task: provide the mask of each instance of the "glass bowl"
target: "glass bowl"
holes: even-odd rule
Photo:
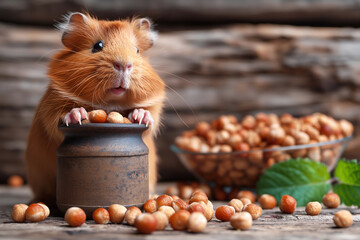
[[[247,187],[251,188],[255,187],[258,179],[265,170],[275,163],[284,161],[288,159],[300,158],[309,158],[314,161],[320,162],[326,165],[329,171],[333,170],[338,160],[342,154],[352,136],[331,141],[285,147],[270,148],[258,150],[242,151],[223,153],[208,153],[192,152],[181,149],[174,145],[171,146],[172,151],[178,156],[184,166],[198,178],[201,182],[205,182],[211,185],[215,185],[225,187],[229,186],[234,187]]]

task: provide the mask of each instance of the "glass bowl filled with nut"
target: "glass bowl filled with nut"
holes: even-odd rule
[[[348,120],[337,120],[322,113],[318,113],[298,118],[286,113],[280,116],[273,114],[258,113],[256,116],[248,115],[239,121],[232,115],[221,116],[210,123],[204,122],[199,122],[194,130],[187,131],[175,139],[175,144],[170,147],[177,155],[186,168],[192,172],[199,180],[220,186],[245,187],[255,187],[257,180],[265,170],[274,164],[290,159],[306,158],[325,164],[330,172],[333,169],[344,150],[354,131],[353,125]]]

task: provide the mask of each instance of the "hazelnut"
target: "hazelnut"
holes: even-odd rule
[[[180,210],[175,213],[169,218],[169,222],[171,226],[174,230],[185,230],[187,227],[187,223],[190,216],[190,213],[186,210]]]
[[[248,158],[251,163],[258,166],[262,166],[263,164],[263,153],[260,149],[256,148],[253,148],[252,151],[249,152]]]
[[[250,147],[254,147],[259,145],[261,142],[261,137],[256,132],[252,131],[248,131],[247,135],[244,138],[244,140],[248,143]]]
[[[174,201],[180,199],[180,197],[176,195],[171,195],[172,200]]]
[[[198,136],[202,136],[205,137],[208,132],[211,128],[210,124],[206,122],[202,121],[204,122],[199,122],[196,126],[196,132]]]
[[[262,194],[258,200],[259,203],[263,209],[274,209],[272,208],[276,207],[277,203],[276,198],[274,196],[267,194],[263,194],[263,196]]]
[[[225,205],[218,207],[215,212],[215,217],[220,220],[223,221],[230,221],[231,216],[235,214],[235,210],[234,207]]]
[[[261,216],[262,212],[262,208],[259,206],[255,204],[251,203],[251,204],[246,205],[244,209],[244,211],[249,212],[252,217],[253,220],[255,220],[259,218]]]
[[[116,112],[110,112],[107,117],[106,122],[111,123],[123,123],[124,120],[122,115],[120,113]]]
[[[29,205],[25,212],[25,219],[26,221],[35,222],[39,222],[45,219],[46,213],[45,214],[45,209],[40,205],[36,203]]]
[[[256,116],[256,120],[257,122],[261,122],[268,123],[269,119],[268,120],[268,115],[262,112],[259,112]]]
[[[237,196],[238,199],[245,198],[249,198],[247,199],[251,200],[252,203],[255,202],[256,198],[253,192],[246,190],[242,190],[244,191],[240,191]]]
[[[180,189],[180,198],[188,200],[188,198],[189,200],[193,192],[193,188],[189,186],[188,186],[184,185],[186,186],[181,186]]]
[[[313,216],[318,215],[321,211],[322,207],[320,203],[316,201],[314,202],[309,202],[306,206],[305,210],[307,214]]]
[[[90,122],[95,123],[105,123],[107,118],[107,115],[105,111],[101,110],[94,110],[90,112],[89,111],[88,115]]]
[[[353,219],[352,215],[349,211],[345,210],[341,210],[334,215],[333,220],[336,226],[342,228],[350,227],[353,223]]]
[[[36,204],[38,204],[44,208],[45,212],[45,218],[47,218],[50,214],[50,210],[44,203],[40,202],[38,203]]]
[[[152,213],[152,214],[155,218],[157,222],[156,229],[156,230],[160,231],[164,229],[167,225],[169,221],[167,216],[162,212],[157,211],[157,212]]]
[[[141,213],[136,217],[135,222],[134,224],[137,229],[139,233],[146,234],[150,234],[154,231],[156,230],[157,225],[157,221],[155,217],[152,214],[148,213]]]
[[[227,142],[230,137],[230,136],[229,132],[225,130],[220,130],[222,131],[217,132],[216,137],[216,141],[218,144],[222,144]]]
[[[203,201],[206,203],[208,201],[208,197],[207,196],[203,191],[199,190],[194,192],[193,193],[189,201],[190,204],[194,202],[198,202]]]
[[[294,137],[290,136],[291,135],[286,135],[282,143],[283,146],[291,146],[295,145],[295,141]]]
[[[129,207],[125,214],[125,221],[130,225],[134,225],[136,217],[142,213],[140,209],[138,207],[134,206],[130,207]]]
[[[252,216],[247,212],[241,212],[239,213],[235,213],[230,219],[230,223],[233,228],[243,230],[247,230],[251,228],[252,224]]]
[[[108,211],[104,208],[98,208],[92,213],[92,217],[94,221],[98,224],[107,224],[110,220],[110,216]]]
[[[283,195],[280,201],[279,206],[280,210],[284,213],[292,214],[295,211],[297,203],[295,199],[292,196],[288,195]]]
[[[66,222],[72,227],[78,227],[85,223],[86,219],[86,215],[84,211],[80,208],[76,207],[72,207],[66,210],[65,217],[64,217]]]
[[[132,123],[131,120],[125,117],[123,117],[123,123],[126,124],[131,124]]]
[[[11,216],[14,221],[20,223],[25,221],[25,213],[28,207],[26,204],[17,204],[13,206],[13,210]]]
[[[195,233],[199,232],[203,232],[206,227],[207,223],[207,220],[203,214],[199,212],[193,212],[188,219],[187,226],[187,230],[190,232],[195,232]]]
[[[163,212],[169,219],[175,212],[175,211],[172,207],[168,206],[161,206],[158,210],[159,212]]]
[[[242,126],[247,129],[252,129],[254,128],[256,124],[256,120],[255,117],[254,117],[251,115],[246,115],[241,122]]]
[[[309,143],[310,139],[309,135],[304,132],[298,131],[294,131],[293,134],[292,134],[295,140],[295,143],[298,145],[306,144]]]
[[[224,144],[220,146],[220,152],[232,152],[232,149],[230,145],[228,145]]]
[[[287,113],[284,113],[280,118],[280,120],[281,124],[287,125],[285,124],[290,124],[293,120],[294,119],[292,115]]]
[[[353,124],[346,120],[340,120],[339,122],[340,128],[344,136],[351,136],[353,133],[354,129]]]
[[[171,206],[171,204],[173,200],[169,195],[163,194],[165,195],[160,195],[156,200],[156,204],[158,209],[162,206]]]
[[[199,212],[203,214],[204,214],[205,211],[203,206],[198,202],[194,202],[192,203],[188,206],[186,210],[187,210],[191,213],[195,212]]]
[[[152,213],[156,211],[157,209],[157,204],[156,200],[152,199],[149,199],[149,200],[145,202],[144,207],[145,212]]]
[[[19,187],[23,186],[24,182],[22,177],[18,175],[14,175],[10,176],[7,180],[7,184],[12,187]]]
[[[113,204],[109,206],[108,210],[110,218],[110,221],[115,224],[119,224],[122,223],[125,217],[125,214],[127,210],[127,208],[122,205],[118,204]]]
[[[322,199],[322,202],[326,207],[331,208],[337,208],[340,204],[340,200],[339,196],[335,193],[328,193],[324,195]]]
[[[235,212],[241,212],[244,206],[243,202],[241,200],[237,199],[232,199],[228,204],[228,205],[233,207],[235,210]]]
[[[183,200],[179,198],[180,199],[177,199],[172,202],[172,206],[175,211],[183,210],[187,208],[188,204]]]
[[[270,128],[270,130],[267,137],[267,140],[269,144],[281,144],[283,141],[285,137],[285,131],[278,125],[272,125]]]
[[[213,210],[213,206],[210,200],[209,202],[208,200],[207,204],[203,202],[200,202],[200,203],[204,209],[204,215],[208,222],[209,221],[213,218],[213,217],[215,213],[214,208]]]
[[[165,192],[166,194],[171,196],[172,195],[178,195],[179,193],[179,189],[177,187],[173,186],[169,186],[166,190]]]
[[[235,146],[243,141],[242,137],[238,134],[232,134],[229,139],[228,142],[229,145],[233,148],[235,148]]]
[[[252,203],[250,199],[245,197],[243,197],[239,199],[241,200],[239,201],[243,201],[242,202],[244,206]]]

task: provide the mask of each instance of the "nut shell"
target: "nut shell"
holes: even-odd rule
[[[187,223],[187,230],[190,232],[198,233],[199,232],[203,232],[206,227],[207,223],[207,220],[203,214],[199,212],[193,212],[190,216]]]
[[[85,223],[86,219],[86,215],[84,211],[80,208],[76,207],[72,207],[68,209],[67,210],[64,217],[66,222],[72,227],[78,227]]]
[[[274,209],[272,208],[276,207],[277,203],[276,198],[274,196],[267,194],[263,194],[263,196],[262,194],[258,200],[259,203],[263,209]]]
[[[320,203],[318,202],[309,202],[306,206],[305,210],[307,214],[313,216],[318,215],[321,211],[322,207]]]
[[[99,208],[95,210],[92,215],[93,220],[98,224],[107,224],[110,220],[110,216],[108,211],[104,208]]]
[[[13,206],[13,210],[11,216],[14,221],[20,223],[25,221],[25,213],[28,207],[28,205],[24,204],[17,204]]]
[[[110,220],[111,222],[115,224],[119,224],[122,223],[125,217],[125,214],[127,210],[127,208],[122,205],[118,204],[111,204],[108,209]]]
[[[236,213],[231,217],[230,222],[231,226],[236,229],[245,230],[247,230],[251,228],[252,224],[252,216],[247,212],[243,212],[239,213]]]
[[[244,211],[249,212],[252,217],[253,220],[255,220],[259,218],[261,216],[262,212],[262,208],[259,206],[255,204],[252,203],[247,205],[246,206],[244,210]]]
[[[322,202],[326,207],[331,208],[337,208],[340,204],[340,200],[339,196],[335,193],[328,193],[324,195],[322,199]]]
[[[135,222],[134,224],[137,229],[139,233],[146,234],[150,234],[154,231],[156,230],[157,225],[157,221],[155,217],[152,214],[148,213],[142,213],[136,217]]]
[[[336,226],[342,228],[350,227],[353,223],[353,219],[352,215],[349,211],[345,210],[341,210],[334,215],[333,220]]]
[[[45,219],[46,213],[45,214],[45,209],[40,205],[36,203],[34,204],[32,204],[26,209],[25,214],[25,219],[26,221],[35,222],[39,222]]]
[[[295,199],[292,196],[288,195],[283,195],[279,204],[279,206],[280,210],[284,213],[292,214],[295,211],[297,203]]]
[[[165,229],[169,222],[168,217],[162,212],[157,211],[157,212],[152,213],[152,214],[156,219],[157,221],[156,230],[160,231],[161,230]]]
[[[235,210],[234,207],[225,205],[218,207],[215,212],[215,217],[220,220],[223,221],[230,221],[231,216],[235,214]]]
[[[140,209],[138,207],[132,206],[133,207],[129,207],[125,214],[125,221],[130,225],[134,225],[136,217],[142,213]]]
[[[105,111],[101,110],[94,110],[90,112],[89,111],[88,115],[90,122],[95,123],[105,123],[107,118],[107,115]]]
[[[187,222],[190,216],[190,213],[186,210],[180,210],[176,212],[169,218],[169,222],[171,226],[174,230],[186,230],[187,226]]]

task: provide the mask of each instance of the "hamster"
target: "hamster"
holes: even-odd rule
[[[68,15],[65,22],[58,26],[63,31],[62,40],[64,48],[55,54],[49,64],[48,76],[50,80],[48,87],[37,108],[28,137],[25,161],[26,159],[27,178],[34,194],[34,200],[54,204],[56,200],[56,152],[64,137],[58,129],[59,123],[80,124],[82,120],[87,119],[87,112],[96,109],[103,109],[108,112],[117,111],[128,117],[134,123],[143,123],[150,126],[143,135],[144,142],[149,147],[149,173],[150,191],[153,191],[157,176],[156,164],[157,158],[154,137],[158,130],[165,97],[165,84],[142,54],[153,45],[156,35],[149,20],[145,18],[139,19],[111,21],[98,20],[86,14],[76,12]]]

